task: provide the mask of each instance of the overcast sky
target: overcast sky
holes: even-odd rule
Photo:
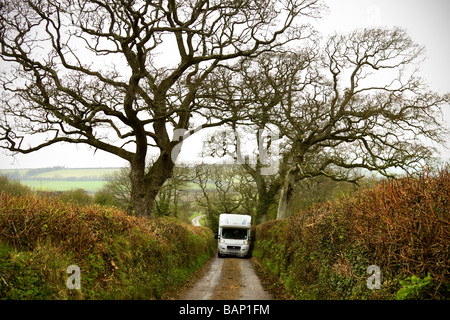
[[[450,29],[450,0],[335,0],[326,2],[329,7],[329,11],[317,24],[318,28],[326,35],[335,32],[347,32],[357,28],[372,26],[400,26],[406,28],[414,41],[426,47],[427,60],[422,64],[422,75],[427,81],[431,89],[441,93],[450,91],[450,84],[448,78],[450,74],[450,37],[448,33]],[[91,148],[81,145],[55,145],[34,153],[25,155],[10,156],[0,149],[0,169],[31,168],[58,166],[63,166],[71,168],[94,167],[112,167],[127,166],[126,162],[120,158],[101,151],[94,152]],[[199,139],[197,139],[197,148],[193,145],[187,149],[189,153],[198,152],[200,148]],[[446,123],[450,128],[450,107],[445,111]],[[450,158],[450,150],[448,148],[442,155],[446,158]]]

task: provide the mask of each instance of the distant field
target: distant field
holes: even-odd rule
[[[24,169],[11,169],[13,170],[0,169],[0,175],[5,175],[11,179],[18,180],[25,185],[37,190],[58,191],[64,191],[81,188],[91,193],[95,192],[102,188],[105,183],[105,176],[111,174],[120,170],[122,168],[64,168],[58,167],[56,168]]]
[[[100,181],[96,180],[90,181],[78,181],[56,180],[20,180],[21,183],[30,187],[35,190],[52,191],[66,191],[76,189],[82,189],[90,193],[94,193],[101,189],[105,183],[105,181]]]
[[[46,172],[40,173],[33,176],[37,178],[52,179],[59,179],[63,180],[66,178],[77,178],[75,179],[87,178],[91,179],[95,177],[102,179],[106,174],[110,174],[121,169],[103,168],[91,168],[87,169],[63,169]]]
[[[91,193],[95,193],[103,187],[105,183],[105,176],[121,170],[121,168],[70,168],[55,167],[51,168],[27,169],[0,169],[0,175],[4,175],[13,180],[17,180],[26,185],[36,190],[55,191],[66,191],[81,188]],[[196,182],[188,182],[186,188],[193,191],[202,191]],[[207,182],[208,191],[215,188],[214,182]]]
[[[0,169],[0,174],[10,176],[17,178],[47,179],[70,178],[79,178],[86,177],[94,179],[95,177],[102,181],[104,175],[113,173],[121,169],[119,168],[55,168],[43,168],[41,169]]]

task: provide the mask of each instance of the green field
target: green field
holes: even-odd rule
[[[121,168],[70,168],[55,167],[51,168],[25,169],[0,169],[0,176],[3,175],[12,180],[17,180],[35,190],[54,191],[66,191],[76,189],[83,189],[90,193],[94,193],[101,189],[105,183],[105,177],[121,170]],[[190,190],[201,191],[201,189],[197,183],[192,182],[188,182],[185,187]],[[214,182],[207,182],[206,186],[209,191],[215,188]]]
[[[0,169],[0,175],[5,175],[11,179],[20,181],[21,183],[30,187],[35,190],[56,191],[66,191],[74,189],[83,189],[90,193],[94,193],[103,187],[105,183],[105,176],[111,174],[120,170],[122,168],[70,168],[54,167],[52,168],[26,169]]]
[[[81,179],[79,180],[87,179],[91,179],[98,178],[101,180],[105,175],[110,174],[121,169],[111,168],[91,168],[87,169],[62,169],[40,173],[33,176],[37,178],[48,179],[59,179],[63,180],[68,179]]]
[[[48,191],[66,191],[76,189],[82,189],[90,193],[94,193],[101,189],[106,182],[101,180],[83,181],[57,180],[18,180],[23,184],[28,186],[35,190]]]

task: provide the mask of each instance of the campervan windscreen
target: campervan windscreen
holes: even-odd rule
[[[239,240],[243,240],[247,239],[247,229],[229,228],[223,228],[222,231],[222,238],[229,239]]]

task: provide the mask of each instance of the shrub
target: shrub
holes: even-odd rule
[[[81,189],[72,189],[74,190],[64,191],[57,197],[61,200],[66,203],[72,203],[86,205],[92,203],[92,199],[91,197],[85,190]]]
[[[188,275],[197,270],[214,253],[215,243],[211,229],[190,226],[175,219],[165,218],[151,220],[133,217],[113,208],[107,208],[96,205],[84,206],[73,203],[66,203],[49,198],[40,198],[29,195],[20,197],[2,193],[0,197],[0,268],[1,272],[0,291],[0,298],[5,299],[155,299],[163,297],[164,293],[177,287]],[[65,271],[69,265],[78,265],[81,270],[81,290],[70,290],[65,286],[68,275]]]
[[[23,195],[30,194],[31,192],[30,188],[21,184],[19,181],[11,180],[4,176],[0,176],[0,192],[6,192],[15,195]]]
[[[339,199],[335,201],[311,207],[285,220],[273,221],[257,226],[255,246],[253,256],[257,257],[266,268],[280,278],[289,294],[296,298],[323,299],[394,299],[401,285],[406,285],[405,279],[430,273],[432,278],[427,286],[427,298],[448,298],[446,291],[449,286],[450,253],[447,246],[450,241],[450,173],[448,167],[436,173],[426,171],[418,176],[382,182],[373,187]],[[382,282],[381,290],[369,290],[366,285],[367,276],[366,269],[371,265],[377,265],[381,268]]]
[[[95,194],[93,198],[93,202],[96,204],[102,205],[105,206],[116,206],[116,203],[114,198],[110,193],[106,192],[102,189],[95,193]]]
[[[426,288],[429,286],[431,279],[431,275],[429,272],[428,275],[422,279],[416,276],[411,276],[400,282],[400,285],[403,287],[396,293],[396,299],[400,300],[411,299],[416,299],[420,297],[426,292]]]

